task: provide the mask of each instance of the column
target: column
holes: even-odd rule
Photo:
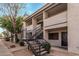
[[[48,31],[44,30],[43,31],[43,38],[46,40],[48,40]]]
[[[48,17],[48,13],[45,11],[43,11],[43,19],[46,19]]]
[[[48,40],[48,30],[47,32],[44,28],[44,20],[48,17],[48,13],[45,11],[43,11],[43,38],[46,40]]]
[[[34,30],[37,25],[37,21],[36,18],[32,18],[32,22],[33,28]],[[33,30],[32,35],[36,33],[34,32]]]
[[[26,39],[26,22],[23,22],[23,39]]]
[[[62,40],[61,35],[61,31],[58,32],[59,36],[59,45],[61,48],[62,44],[61,46],[62,41],[61,43]]]
[[[68,15],[68,20],[67,18],[68,22],[68,51],[72,52],[77,53],[79,54],[79,25],[78,27],[79,23],[79,4],[78,3],[74,3],[73,5],[73,3],[69,3],[68,6],[68,13],[67,11]]]

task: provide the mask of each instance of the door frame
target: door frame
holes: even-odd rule
[[[67,31],[62,31],[64,32],[61,32],[61,46],[66,47],[68,47],[68,35]],[[62,35],[64,35],[62,33],[66,33],[66,37],[67,35],[66,39],[66,43],[64,44],[62,43],[64,43]]]

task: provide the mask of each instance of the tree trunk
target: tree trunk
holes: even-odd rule
[[[18,37],[18,33],[15,34],[16,42],[17,44],[19,41]]]
[[[16,31],[16,19],[17,18],[13,17],[13,22],[14,34],[14,44],[16,41],[17,36]]]
[[[11,32],[11,42],[13,42],[13,34]]]

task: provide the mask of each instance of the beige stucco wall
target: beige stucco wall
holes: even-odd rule
[[[43,26],[44,24],[43,31],[43,38],[47,40],[48,36],[48,34],[46,30],[57,28],[64,27],[68,26],[67,25],[67,12],[65,11],[63,12],[49,18],[45,19],[45,18],[44,16],[43,23],[44,21]],[[55,44],[60,46],[59,42],[58,44],[56,40]],[[45,16],[45,13],[44,14]],[[46,14],[46,16],[47,16],[47,15]],[[51,25],[51,26],[50,27],[50,25]]]
[[[44,30],[52,29],[57,28],[66,27],[67,26],[67,22],[65,23],[58,24],[57,22],[57,25],[47,26],[49,27],[44,27]]]
[[[55,41],[51,40],[53,41],[50,40],[50,41],[48,39],[48,31],[45,30],[47,30],[57,28],[63,27],[67,26],[68,28],[68,51],[71,52],[78,53],[79,55],[79,26],[78,28],[79,22],[79,12],[78,14],[79,10],[79,4],[75,3],[77,4],[67,4],[67,11],[63,12],[51,17],[47,18],[47,13],[45,12],[43,12],[43,20],[44,24],[42,25],[44,25],[43,30],[44,35],[44,39],[48,40],[48,43],[49,42],[52,44],[53,45],[61,46],[61,40]],[[38,22],[34,20],[37,20],[33,18],[32,21],[32,26],[29,26],[28,29],[32,29],[32,27],[36,27],[37,23]],[[61,30],[56,31],[60,33],[61,31]],[[52,25],[54,26],[49,26]],[[60,35],[62,34],[58,34]],[[48,19],[45,19],[46,18]],[[60,23],[62,24],[59,24]],[[54,32],[54,31],[53,30],[53,32]],[[61,38],[60,37],[60,39],[61,39]]]
[[[69,3],[71,4],[68,4],[68,15],[67,13],[68,17],[68,51],[72,52],[77,53],[79,54],[79,4],[75,3],[73,4]]]
[[[67,32],[67,30],[66,29],[54,30],[53,29],[50,31],[46,31],[47,34],[45,35],[47,35],[46,40],[53,46],[61,46],[61,32]],[[59,35],[59,39],[57,40],[49,40],[48,37],[48,33],[58,33]]]
[[[43,29],[44,33],[44,39],[45,39],[50,43],[51,43],[52,46],[61,46],[61,32],[67,31],[65,30],[59,30],[55,31],[53,30],[51,31],[52,33],[57,32],[59,33],[59,40],[49,40],[48,37],[48,30],[56,28],[66,27],[67,25],[67,11],[65,11],[63,12],[53,16],[46,19],[43,19],[44,25]],[[51,26],[50,27],[50,25],[51,25]]]
[[[33,25],[29,25],[28,27],[27,25],[27,30],[33,30]]]
[[[65,22],[67,21],[66,16],[67,16],[67,12],[66,11],[61,13],[60,13],[54,16],[50,17],[46,19],[44,19],[44,27],[49,26],[49,28],[52,24],[53,25]]]

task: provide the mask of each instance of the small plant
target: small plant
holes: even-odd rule
[[[20,42],[20,46],[24,46],[24,42]]]
[[[20,42],[19,41],[18,37],[16,40],[16,43]]]
[[[51,47],[52,46],[48,43],[46,42],[42,44],[43,48],[45,48],[45,50],[47,50],[49,54]]]
[[[11,40],[7,37],[6,36],[5,41],[9,41]]]

